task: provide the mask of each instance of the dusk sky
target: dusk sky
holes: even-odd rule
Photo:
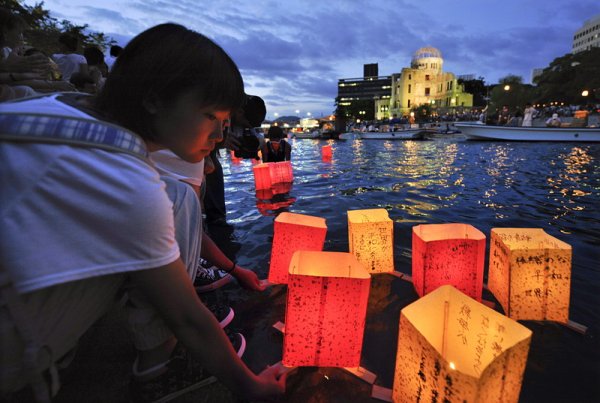
[[[587,20],[600,13],[600,0],[504,0],[500,1],[438,0],[407,1],[385,0],[344,1],[340,0],[242,0],[234,1],[212,0],[44,0],[44,6],[58,20],[67,19],[76,24],[88,24],[91,30],[105,33],[124,45],[135,35],[156,24],[167,22],[179,23],[210,37],[225,49],[239,66],[245,81],[247,93],[260,95],[266,100],[269,120],[277,113],[281,116],[311,113],[314,117],[333,113],[338,79],[361,77],[365,63],[379,63],[379,75],[389,75],[409,66],[413,53],[421,47],[432,46],[440,50],[444,60],[444,70],[458,75],[473,74],[490,84],[509,74],[520,75],[529,84],[532,69],[547,66],[555,58],[570,52],[574,33]],[[26,4],[33,5],[35,1],[27,0]]]

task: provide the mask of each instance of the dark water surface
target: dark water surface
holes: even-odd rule
[[[600,402],[600,396],[600,187],[600,145],[567,143],[530,143],[470,142],[454,138],[429,141],[408,141],[352,140],[346,141],[292,140],[295,182],[289,193],[275,196],[272,200],[256,199],[250,161],[233,164],[228,157],[222,159],[225,174],[228,221],[234,228],[231,241],[220,244],[231,253],[237,251],[237,262],[257,271],[262,279],[267,275],[275,215],[283,210],[326,218],[328,228],[325,250],[348,252],[347,209],[385,208],[394,223],[395,270],[411,274],[411,228],[417,224],[461,222],[473,225],[485,234],[488,244],[492,227],[539,227],[573,247],[570,319],[589,328],[585,336],[556,323],[521,321],[534,332],[521,393],[521,402]],[[400,310],[418,298],[411,284],[388,275],[373,276],[361,365],[378,375],[376,385],[392,388],[399,315]],[[256,371],[282,359],[282,335],[270,326],[284,319],[286,287],[274,286],[262,294],[250,294],[229,286],[222,292],[236,310],[236,325],[248,338],[248,351],[244,359]],[[289,378],[286,401],[370,401],[370,386],[336,368],[302,368]],[[334,157],[330,163],[322,161],[319,147],[332,143]],[[494,300],[489,292],[484,298]]]

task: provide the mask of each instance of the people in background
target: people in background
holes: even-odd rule
[[[285,135],[280,126],[270,126],[267,136],[269,140],[262,148],[262,162],[278,162],[291,160],[291,145],[284,139]]]
[[[524,111],[523,121],[522,126],[526,127],[530,127],[533,125],[533,121],[534,117],[537,112],[537,110],[533,107],[531,103],[526,103]]]
[[[105,62],[109,72],[110,71],[111,71],[113,65],[120,54],[122,50],[122,47],[118,45],[112,45],[110,48],[109,53],[105,58]]]
[[[550,117],[552,118],[547,119],[545,123],[547,127],[560,127],[562,122],[557,113],[555,113]]]

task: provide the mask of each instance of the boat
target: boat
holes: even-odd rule
[[[312,130],[314,131],[295,132],[292,136],[293,138],[302,139],[317,139],[319,138],[321,134],[319,130]]]
[[[372,139],[395,140],[400,140],[423,139],[424,135],[427,131],[427,129],[417,128],[410,129],[406,129],[395,131],[385,132],[360,132],[360,139]]]
[[[487,125],[479,123],[471,123],[469,124],[455,124],[456,127],[466,136],[467,140],[491,140],[514,141],[537,141],[560,142],[600,142],[600,127],[525,127],[497,126]]]

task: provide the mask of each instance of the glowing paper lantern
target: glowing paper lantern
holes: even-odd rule
[[[233,164],[237,165],[240,164],[243,159],[235,156],[235,152],[234,151],[230,151],[231,160]]]
[[[367,305],[370,286],[370,275],[352,254],[340,252],[326,252],[296,251],[293,256],[289,266],[289,278],[285,322],[283,365],[288,366],[358,367],[360,363]]]
[[[270,283],[281,284],[288,284],[288,271],[293,253],[298,250],[315,251],[321,251],[323,247],[327,230],[325,219],[319,217],[285,212],[278,215],[274,222],[274,234],[272,246],[270,266],[268,278]]]
[[[265,163],[266,164],[258,164],[253,166],[253,171],[255,182],[255,190],[261,190],[270,189],[271,185],[271,176],[270,169],[269,165]]]
[[[449,284],[439,288],[401,310],[397,355],[392,396],[395,402],[421,401],[485,403],[490,402],[518,402],[522,379],[528,355],[532,332],[517,322],[489,308],[460,292]]]
[[[569,310],[571,267],[572,250],[571,246],[545,233],[541,228],[493,228],[491,232],[488,287],[501,304],[507,316],[517,320],[547,320],[568,323]]]
[[[482,293],[486,238],[484,234],[469,224],[452,223],[454,224],[429,224],[414,226],[412,233],[412,278],[415,289],[419,296],[425,295],[443,285],[452,285],[458,289],[476,300],[481,301]]]
[[[324,145],[326,146],[322,146],[321,150],[322,158],[324,161],[327,160],[331,160],[332,158],[332,149],[331,145]]]
[[[368,209],[366,210],[352,210],[348,211],[348,221],[349,249],[370,273],[381,273],[394,271],[393,245],[393,223],[385,209]]]
[[[293,182],[293,172],[292,168],[291,161],[280,161],[282,162],[267,163],[270,168],[271,181],[273,184],[282,183],[289,183]]]

